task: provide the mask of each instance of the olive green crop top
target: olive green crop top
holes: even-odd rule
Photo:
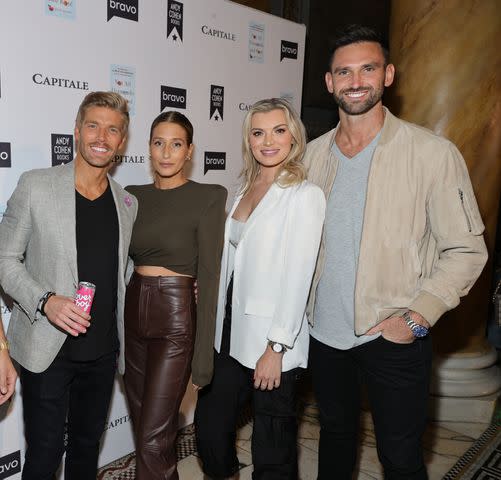
[[[204,386],[211,382],[213,366],[213,351],[216,309],[222,247],[224,233],[225,207],[227,192],[223,186],[188,182],[176,188],[165,190],[158,189],[153,184],[129,186],[125,189],[138,199],[138,213],[133,229],[129,252],[135,266],[160,266],[181,274],[196,277],[198,289],[196,338],[192,369],[193,384]]]

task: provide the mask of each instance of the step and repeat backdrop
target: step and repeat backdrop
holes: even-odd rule
[[[129,100],[131,119],[127,148],[115,158],[113,176],[122,185],[147,183],[151,181],[148,156],[148,137],[151,121],[162,111],[176,109],[187,115],[194,125],[195,152],[189,170],[190,177],[198,182],[222,184],[228,188],[230,202],[238,186],[238,177],[241,167],[241,126],[243,118],[250,105],[261,98],[284,97],[300,110],[304,53],[305,27],[223,0],[31,0],[24,2],[3,2],[0,14],[0,219],[21,173],[29,169],[49,167],[71,161],[75,152],[73,129],[78,106],[87,93],[97,90],[114,90]],[[19,478],[25,450],[20,388],[8,407],[0,408],[0,478]],[[117,379],[99,463],[103,465],[134,450],[130,421],[121,384]],[[195,398],[187,394],[181,410],[180,425],[191,423]],[[6,329],[10,316],[10,300],[4,296],[0,299],[0,313]]]

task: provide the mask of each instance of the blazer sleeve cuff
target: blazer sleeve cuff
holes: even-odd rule
[[[295,340],[295,336],[290,332],[280,327],[272,326],[269,331],[267,337],[270,341],[282,344],[289,348],[293,348]]]

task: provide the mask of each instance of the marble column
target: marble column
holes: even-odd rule
[[[498,0],[393,0],[390,24],[390,40],[391,60],[397,71],[396,82],[385,102],[399,117],[426,127],[448,138],[458,146],[466,161],[486,228],[485,237],[490,254],[493,250],[501,185],[501,19]],[[486,341],[485,332],[492,272],[492,258],[480,278],[459,307],[445,315],[434,328],[433,335],[435,345],[434,376],[432,387],[434,415],[444,420],[464,420],[465,415],[472,420],[488,420],[501,386],[501,374],[496,364],[496,354]]]

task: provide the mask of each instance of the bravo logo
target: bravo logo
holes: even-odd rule
[[[0,168],[7,168],[11,167],[11,144],[7,142],[0,142]]]
[[[133,21],[138,21],[138,0],[108,0],[107,17],[108,22],[115,16],[119,17]]]
[[[21,469],[20,450],[7,455],[0,458],[0,480],[8,478],[17,473],[21,473]]]
[[[179,88],[161,85],[161,112],[167,107],[175,108],[186,109],[186,98],[187,94],[186,89]]]
[[[225,170],[226,164],[226,152],[214,152],[206,151],[204,155],[204,175],[210,170]]]
[[[281,47],[280,60],[281,62],[284,58],[297,59],[298,49],[298,43],[291,42],[283,40],[281,42]]]

